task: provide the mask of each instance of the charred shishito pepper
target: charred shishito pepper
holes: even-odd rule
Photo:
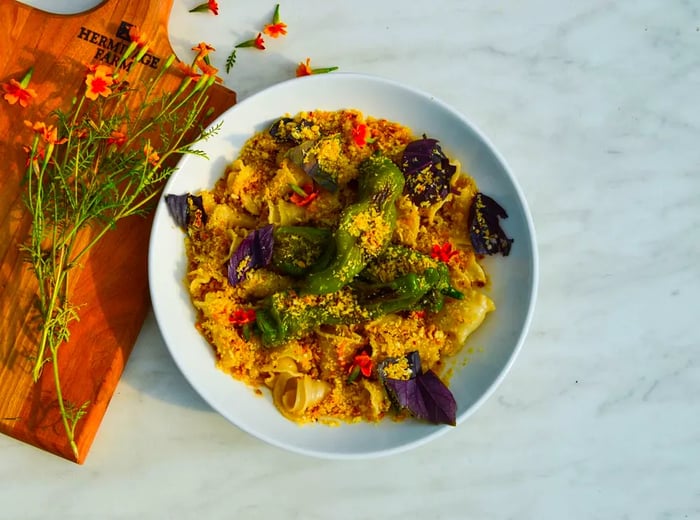
[[[332,232],[328,229],[305,226],[281,226],[274,229],[273,233],[275,246],[272,255],[272,266],[281,273],[296,277],[301,277],[314,270],[320,270],[327,266],[333,253],[332,242]]]
[[[281,291],[273,294],[265,299],[256,312],[256,323],[261,336],[262,344],[267,347],[274,347],[292,339],[298,338],[322,325],[354,324],[373,319],[396,312],[421,308],[421,303],[431,291],[441,284],[441,277],[437,270],[430,268],[421,274],[411,273],[398,277],[390,282],[373,284],[352,284],[332,293],[316,295],[300,295],[292,290]]]
[[[278,292],[265,299],[257,312],[257,326],[260,332],[263,345],[273,347],[291,339],[298,338],[319,326],[358,323],[401,311],[424,310],[436,312],[442,308],[444,297],[463,298],[462,294],[451,286],[448,267],[443,263],[436,261],[428,256],[403,246],[390,245],[385,252],[367,266],[353,282],[335,292],[317,295],[311,294],[300,295],[291,290]]]
[[[273,294],[265,299],[260,307],[256,312],[256,324],[260,332],[262,344],[267,347],[273,347],[300,336],[321,325],[332,325],[356,323],[369,319],[367,313],[357,302],[354,294],[348,288],[331,294],[321,295],[299,295],[293,290],[281,291]]]
[[[404,176],[394,163],[380,152],[363,161],[360,166],[359,195],[357,202],[348,206],[341,215],[339,224],[334,234],[335,256],[327,268],[319,272],[310,274],[307,278],[303,291],[309,294],[324,294],[336,292],[351,282],[373,258],[377,257],[386,247],[390,240],[396,224],[396,201],[403,191],[404,185]]]
[[[426,296],[440,284],[441,278],[440,274],[436,269],[428,268],[422,274],[410,273],[397,277],[389,282],[369,284],[359,283],[354,284],[354,288],[363,307],[371,318],[377,318],[387,314],[408,310],[421,309],[421,303]]]
[[[400,310],[418,310],[422,309],[437,312],[442,308],[445,296],[462,300],[463,294],[452,286],[448,265],[411,248],[391,243],[383,253],[367,265],[358,278],[363,280],[362,288],[365,295],[385,293],[383,297],[388,304],[381,309],[386,312],[388,306],[395,306],[395,309],[388,312],[396,312]]]

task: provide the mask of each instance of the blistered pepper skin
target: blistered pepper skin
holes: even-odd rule
[[[356,301],[353,293],[348,289],[331,297],[319,296],[309,296],[309,301],[292,291],[283,291],[275,293],[264,300],[262,305],[256,312],[256,324],[259,329],[263,346],[268,347],[274,347],[292,339],[297,338],[322,325],[332,325],[358,323],[367,319],[369,315]]]
[[[326,269],[308,276],[303,291],[309,294],[325,294],[338,291],[351,282],[362,269],[386,247],[390,240],[396,224],[396,201],[403,191],[405,182],[403,174],[393,162],[381,153],[377,153],[364,161],[360,166],[359,195],[358,201],[347,207],[342,213],[338,227],[334,234],[336,253],[334,258]],[[357,223],[362,221],[372,223],[367,230]]]
[[[263,347],[275,347],[291,339],[298,338],[322,325],[351,324],[378,318],[387,314],[410,310],[426,309],[425,297],[439,290],[444,281],[443,275],[438,268],[429,267],[421,273],[406,273],[386,283],[373,283],[355,282],[333,295],[299,297],[296,293],[288,291],[277,292],[268,297],[256,312],[256,323],[260,333]]]
[[[326,229],[303,226],[279,226],[273,231],[275,247],[272,256],[272,266],[281,273],[295,277],[301,277],[315,270],[321,270],[327,266],[333,253],[332,235],[330,230]]]
[[[376,284],[384,280],[398,280],[410,274],[424,275],[425,281],[429,286],[415,305],[414,309],[425,309],[435,313],[442,308],[444,296],[459,299],[463,299],[463,294],[451,285],[449,269],[445,263],[405,246],[390,244],[381,255],[367,265],[365,269],[360,273],[360,278],[371,284]]]

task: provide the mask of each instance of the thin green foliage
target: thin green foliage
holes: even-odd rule
[[[237,50],[234,48],[231,52],[227,58],[225,62],[225,67],[226,73],[230,73],[230,72],[233,68],[235,65],[237,58]]]
[[[34,380],[38,380],[45,366],[52,365],[58,404],[65,433],[77,460],[79,454],[75,438],[77,424],[88,412],[89,402],[76,407],[63,395],[58,361],[59,348],[70,340],[70,324],[79,319],[79,306],[70,301],[71,282],[84,257],[101,238],[126,217],[147,215],[159,197],[159,189],[172,172],[175,159],[182,154],[206,155],[194,146],[218,131],[218,127],[204,130],[198,127],[201,117],[207,114],[208,90],[217,78],[205,74],[197,78],[185,77],[175,92],[160,92],[156,85],[174,61],[173,55],[154,79],[137,87],[129,85],[126,77],[110,76],[114,81],[112,90],[94,100],[79,94],[68,111],[58,110],[52,113],[54,125],[36,124],[25,180],[25,203],[32,219],[30,236],[21,249],[37,280],[37,307],[39,315],[39,340],[32,373]],[[128,109],[125,96],[138,97],[137,109]],[[135,44],[126,51],[122,61],[138,50]],[[192,128],[199,128],[198,137],[189,140]],[[133,61],[138,61],[142,48]]]

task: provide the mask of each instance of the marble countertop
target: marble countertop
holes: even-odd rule
[[[497,145],[510,164],[528,199],[537,231],[541,267],[538,303],[530,332],[516,364],[492,397],[461,427],[413,451],[368,462],[316,460],[270,447],[230,425],[194,392],[172,362],[151,314],[146,323],[84,466],[78,466],[7,437],[0,437],[0,518],[192,518],[403,519],[407,518],[546,519],[700,519],[700,334],[698,326],[700,274],[700,14],[694,1],[586,1],[525,0],[518,2],[435,0],[431,2],[297,0],[280,6],[290,34],[263,53],[241,52],[235,69],[223,79],[243,98],[294,75],[296,64],[308,56],[316,66],[337,65],[343,70],[381,75],[428,91],[469,116]],[[181,56],[202,39],[217,47],[220,67],[232,46],[266,23],[275,5],[257,0],[220,1],[220,16],[187,13],[197,1],[175,0],[170,25],[173,47]],[[79,0],[69,3],[75,11],[98,2]],[[53,2],[34,0],[31,5],[46,6]]]

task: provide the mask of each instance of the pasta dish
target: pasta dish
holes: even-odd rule
[[[496,307],[485,291],[489,279],[479,260],[490,253],[508,254],[512,241],[499,229],[498,220],[508,215],[493,199],[479,192],[474,180],[446,155],[435,138],[415,135],[399,123],[367,116],[356,110],[304,112],[275,120],[269,128],[252,136],[212,189],[193,194],[172,194],[165,197],[172,215],[186,231],[187,275],[185,282],[197,314],[196,327],[215,350],[218,367],[262,394],[269,391],[275,406],[287,418],[298,423],[378,421],[387,416],[455,424],[456,404],[448,388],[450,370],[446,361],[464,348],[470,335]]]

